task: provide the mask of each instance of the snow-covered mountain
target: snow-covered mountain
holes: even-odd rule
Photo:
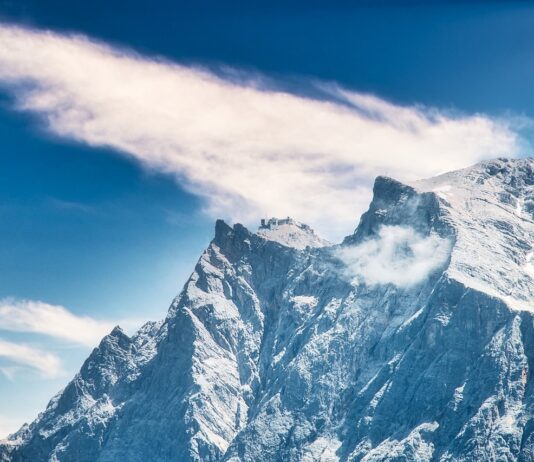
[[[187,284],[173,302],[163,323],[148,323],[132,338],[116,327],[92,353],[74,379],[33,423],[20,429],[0,451],[0,461],[232,461],[516,461],[534,461],[534,159],[498,160],[409,185],[382,176],[375,181],[373,201],[353,234],[337,245],[291,238],[278,225],[252,233],[240,224],[231,227],[218,220],[213,241],[201,256]]]

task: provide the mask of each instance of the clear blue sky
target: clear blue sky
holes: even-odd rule
[[[226,66],[259,73],[283,82],[287,90],[303,93],[302,81],[329,81],[359,92],[371,93],[397,105],[422,105],[469,114],[483,113],[490,117],[517,116],[534,117],[534,7],[527,2],[311,2],[129,1],[0,0],[0,22],[35,29],[50,29],[61,34],[76,32],[115,46],[126,46],[145,56],[159,56],[184,65]],[[173,296],[177,294],[213,231],[213,216],[202,212],[202,199],[162,170],[143,168],[140,164],[108,148],[90,146],[51,134],[34,113],[15,110],[14,96],[5,90],[0,96],[0,299],[35,300],[66,307],[73,313],[101,319],[157,319],[163,317]],[[69,378],[91,349],[34,333],[6,331],[0,330],[0,339],[34,345],[58,353],[64,364],[65,374],[47,379],[28,369],[9,377],[0,373],[0,433],[6,428],[35,413]],[[0,366],[10,366],[10,359],[0,359]]]

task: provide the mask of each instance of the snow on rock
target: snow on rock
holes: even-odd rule
[[[321,238],[307,225],[298,222],[289,217],[282,219],[275,218],[267,219],[263,219],[259,228],[257,234],[262,237],[269,240],[274,241],[286,246],[302,250],[308,247],[322,247],[332,245],[326,240]]]
[[[519,309],[534,310],[534,279],[530,262],[534,244],[534,159],[527,158],[516,160],[500,159],[483,162],[473,167],[413,183],[417,191],[435,191],[439,195],[444,219],[454,225],[456,243],[452,253],[448,275],[468,285],[506,300],[510,305]]]
[[[376,178],[373,200],[354,233],[337,246],[324,245],[308,228],[294,222],[263,224],[258,234],[217,220],[214,239],[202,255],[181,293],[174,299],[164,322],[146,324],[132,338],[116,327],[94,350],[70,384],[52,399],[44,412],[0,446],[0,461],[149,461],[247,462],[296,461],[351,462],[436,461],[443,462],[494,461],[526,462],[534,459],[534,284],[531,261],[534,250],[534,161],[498,159],[408,186],[386,177]]]

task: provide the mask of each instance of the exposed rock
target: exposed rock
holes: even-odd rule
[[[218,220],[214,239],[199,259],[194,271],[163,323],[148,323],[131,339],[117,327],[101,341],[71,383],[51,401],[46,410],[30,425],[11,437],[0,453],[0,460],[21,461],[329,461],[531,461],[534,457],[534,268],[531,263],[534,241],[534,161],[499,159],[408,186],[380,176],[375,184],[373,201],[354,233],[337,246],[297,245]]]

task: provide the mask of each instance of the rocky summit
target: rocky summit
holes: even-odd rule
[[[385,177],[376,178],[373,200],[354,233],[335,246],[319,238],[309,227],[289,219],[263,221],[258,233],[217,221],[213,239],[162,322],[147,324],[131,337],[117,327],[101,341],[66,388],[56,395],[36,420],[2,442],[0,461],[142,462],[151,461],[255,462],[292,461],[523,461],[534,459],[534,159],[496,160],[407,185]]]

